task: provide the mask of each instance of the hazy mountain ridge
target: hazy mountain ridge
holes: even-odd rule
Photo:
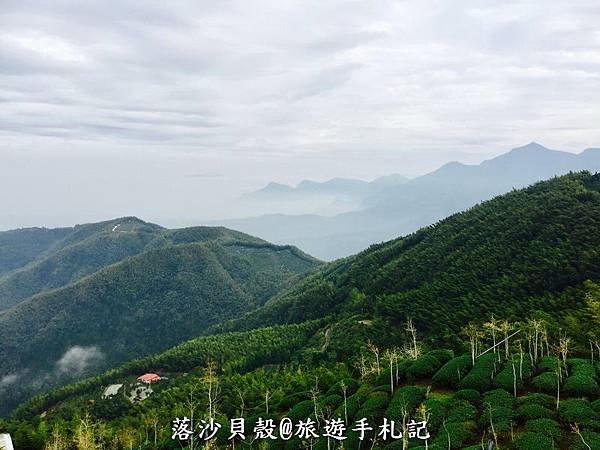
[[[221,221],[224,225],[247,232],[274,242],[291,243],[318,257],[329,260],[350,255],[359,251],[371,244],[391,239],[396,236],[409,233],[449,215],[516,188],[520,188],[541,180],[573,171],[587,170],[600,171],[600,150],[591,148],[577,154],[548,149],[537,143],[532,143],[476,165],[467,165],[456,162],[451,162],[430,173],[397,185],[386,187],[367,197],[352,211],[328,217],[311,214],[292,215],[275,214],[243,219]]]
[[[334,178],[321,182],[310,180],[302,180],[297,186],[293,186],[272,182],[261,189],[241,196],[238,207],[243,210],[249,210],[253,209],[267,213],[292,213],[321,214],[328,216],[356,209],[368,197],[386,188],[406,183],[409,179],[399,174],[394,174],[375,179],[369,182],[362,180],[343,178]]]

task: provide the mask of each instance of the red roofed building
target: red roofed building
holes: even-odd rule
[[[156,382],[161,380],[161,378],[159,375],[152,373],[147,373],[137,378],[137,380],[148,384]]]

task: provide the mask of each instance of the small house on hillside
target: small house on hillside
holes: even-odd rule
[[[153,373],[147,373],[137,378],[138,381],[149,384],[160,381],[161,377],[157,374]]]
[[[109,386],[105,389],[105,390],[102,396],[103,399],[111,398],[118,394],[118,393],[121,389],[123,386],[123,384],[114,384]]]
[[[0,434],[0,450],[14,450],[10,434]]]

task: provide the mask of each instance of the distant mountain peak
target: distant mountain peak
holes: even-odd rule
[[[267,185],[258,191],[256,192],[271,193],[287,192],[294,189],[293,187],[281,183],[273,182],[269,182]]]
[[[549,151],[550,149],[534,141],[531,142],[523,146],[512,149],[509,153],[518,152],[529,152],[536,151],[534,152],[543,151]]]

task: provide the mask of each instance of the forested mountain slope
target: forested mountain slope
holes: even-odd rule
[[[359,254],[324,266],[318,273],[277,296],[261,309],[234,324],[232,329],[247,329],[268,324],[300,322],[336,312],[354,313],[380,317],[396,323],[411,315],[421,329],[438,334],[446,330],[456,331],[462,324],[483,313],[494,312],[509,318],[517,318],[539,308],[559,316],[578,307],[581,299],[578,291],[585,279],[600,279],[600,176],[582,172],[548,180],[495,198],[405,237],[371,247]]]
[[[20,251],[26,255],[34,251],[29,243],[37,236],[39,240],[45,237],[47,245],[32,256],[24,266],[0,275],[0,311],[8,308],[31,296],[46,290],[62,287],[123,259],[153,249],[183,243],[239,239],[250,242],[265,243],[263,240],[232,230],[220,227],[197,227],[169,230],[157,225],[145,222],[135,217],[126,217],[107,221],[54,230],[36,229],[26,229],[0,234],[0,254],[15,254]],[[10,235],[12,246],[7,240]],[[55,239],[47,238],[54,235]]]
[[[154,248],[106,267],[86,277],[57,289],[41,292],[0,313],[0,376],[19,381],[8,386],[0,385],[0,396],[4,410],[17,399],[28,393],[134,358],[164,349],[202,333],[210,326],[225,320],[235,318],[258,307],[297,276],[317,266],[319,262],[290,246],[277,246],[227,229],[199,227],[179,230],[161,230],[146,240],[145,248]]]
[[[0,311],[8,308],[33,295],[45,290],[64,286],[126,257],[140,253],[165,231],[162,227],[144,222],[135,218],[123,218],[100,223],[81,225],[71,228],[45,231],[62,237],[26,265],[0,276]],[[34,233],[36,228],[15,232],[25,243],[27,234]],[[0,243],[1,252],[9,250]]]
[[[0,275],[22,267],[32,261],[66,236],[69,232],[68,228],[47,229],[45,228],[28,228],[24,229],[5,231],[0,232],[0,267]]]

